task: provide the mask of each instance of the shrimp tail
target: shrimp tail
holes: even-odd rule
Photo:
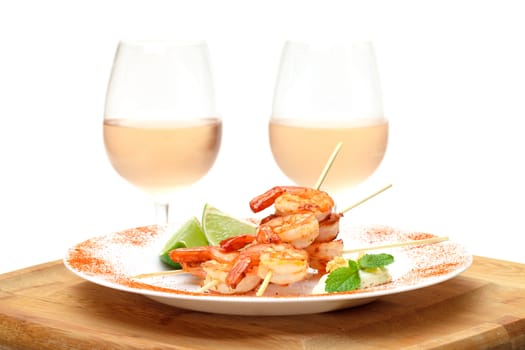
[[[260,220],[259,225],[262,225],[268,222],[277,217],[279,216],[276,214],[271,214],[265,217]]]
[[[232,288],[236,288],[239,283],[246,275],[246,271],[252,263],[252,259],[246,255],[240,255],[235,261],[233,265],[228,273],[225,281],[228,286]]]
[[[258,228],[256,235],[257,235],[257,241],[258,243],[269,244],[278,244],[282,242],[281,238],[280,237],[270,226],[263,225]]]
[[[236,251],[255,241],[256,237],[255,235],[251,234],[244,234],[240,235],[234,236],[225,239],[219,243],[220,248],[221,248],[226,251],[230,252],[232,251]]]
[[[275,186],[262,194],[255,197],[250,201],[250,206],[251,210],[255,213],[259,212],[269,207],[274,203],[275,199],[282,195],[283,193],[297,190],[302,188],[298,186]]]
[[[172,261],[182,263],[196,263],[211,259],[213,258],[209,249],[206,245],[202,247],[182,248],[174,249],[169,252],[169,256]]]
[[[284,191],[281,186],[275,186],[262,194],[255,197],[250,201],[250,207],[253,212],[256,213],[265,209],[271,206],[274,202],[277,197],[281,195]]]

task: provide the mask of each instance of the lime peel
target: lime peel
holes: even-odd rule
[[[202,225],[203,231],[210,245],[218,245],[222,240],[242,234],[255,234],[257,225],[248,221],[237,218],[218,209],[207,203],[206,203],[203,209],[202,220]]]
[[[208,242],[205,236],[200,223],[196,217],[192,217],[184,223],[171,237],[160,252],[160,260],[165,263],[175,268],[180,269],[181,267],[179,263],[175,262],[170,258],[169,253],[173,249],[208,245]]]

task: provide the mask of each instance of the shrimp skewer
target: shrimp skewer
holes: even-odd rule
[[[326,192],[310,188],[295,186],[276,186],[249,201],[252,212],[258,212],[274,205],[275,213],[263,219],[258,227],[255,235],[243,235],[232,237],[221,242],[219,247],[200,247],[196,249],[178,249],[169,255],[173,260],[178,262],[188,271],[202,278],[205,286],[211,290],[224,294],[245,293],[252,290],[263,281],[262,285],[257,295],[263,294],[268,282],[285,285],[305,279],[309,266],[321,273],[326,272],[327,263],[344,252],[342,240],[336,240],[339,232],[339,220],[348,209],[340,213],[333,213],[334,201]],[[387,187],[350,208],[350,209],[388,188]]]
[[[333,213],[334,201],[326,192],[318,190],[329,166],[327,166],[315,189],[297,186],[276,186],[250,200],[250,207],[255,214],[273,205],[276,212],[261,220],[255,235],[248,234],[232,237],[223,241],[216,247],[179,248],[170,252],[170,258],[180,263],[185,271],[189,272],[203,279],[203,286],[199,291],[208,290],[223,294],[246,293],[261,285],[256,295],[262,295],[269,283],[285,285],[303,280],[308,275],[308,267],[316,269],[318,273],[325,273],[328,262],[343,254],[343,241],[336,239],[339,233],[339,221],[345,212],[364,202],[392,186],[387,186],[339,213]],[[332,162],[339,149],[332,155]]]
[[[327,193],[316,189],[294,186],[277,186],[256,197],[250,203],[251,210],[255,212],[265,209],[273,204],[276,212],[263,219],[258,229],[257,240],[261,242],[276,243],[280,241],[290,243],[296,248],[304,249],[307,254],[307,259],[309,266],[321,273],[325,272],[327,262],[342,252],[342,241],[334,241],[339,233],[339,221],[343,214],[333,213],[334,201]],[[267,281],[276,281],[273,269],[267,268],[261,289],[268,285]],[[298,225],[300,215],[310,215],[302,217],[303,222],[309,221],[309,225]],[[265,264],[261,264],[261,270],[265,270]],[[296,229],[290,229],[290,226],[296,226]],[[290,219],[294,217],[296,221]]]

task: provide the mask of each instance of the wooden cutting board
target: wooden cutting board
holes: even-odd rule
[[[217,315],[189,311],[163,305],[141,296],[114,290],[86,282],[65,269],[60,260],[5,274],[0,276],[0,349],[186,349],[324,349],[525,349],[525,265],[476,256],[471,268],[456,278],[434,286],[385,297],[364,306],[322,314],[279,317],[272,316],[260,317]]]

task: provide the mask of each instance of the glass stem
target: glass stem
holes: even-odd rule
[[[167,203],[160,203],[156,202],[155,205],[156,219],[156,223],[159,225],[165,225],[168,223],[169,215],[169,204]]]

